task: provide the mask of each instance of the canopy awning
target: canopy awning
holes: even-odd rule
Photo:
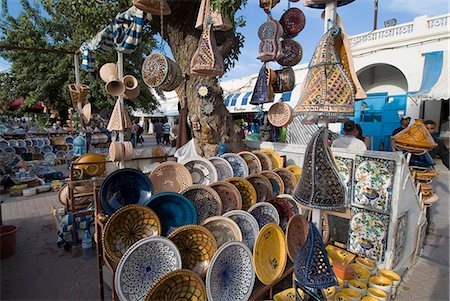
[[[12,102],[9,107],[10,110],[15,110],[22,106],[23,105],[25,101],[24,97],[21,96]],[[39,112],[44,110],[44,106],[42,101],[38,101],[37,103],[32,105],[25,109],[27,110],[24,111]]]
[[[449,76],[448,67],[449,69],[448,51],[436,51],[434,52],[424,53],[425,58],[421,86],[418,92],[408,93],[414,100],[442,100],[450,98]]]

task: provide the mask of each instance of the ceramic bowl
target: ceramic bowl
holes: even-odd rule
[[[19,145],[18,141],[14,139],[11,139],[7,142],[9,142],[9,146],[14,148],[19,147]],[[36,141],[36,147],[37,145],[37,139]]]
[[[196,209],[198,215],[198,219],[200,223],[207,219],[209,217],[221,215],[222,209],[222,205],[221,200],[219,194],[215,190],[210,187],[202,185],[193,185],[181,191],[180,194],[184,196],[190,200],[194,205]]]
[[[73,144],[74,138],[71,136],[66,136],[64,140],[65,144]]]
[[[155,285],[157,280],[161,278],[168,273],[177,270],[181,269],[182,266],[180,253],[174,243],[168,239],[163,237],[149,237],[140,240],[134,244],[127,250],[118,263],[114,279],[115,283],[116,292],[120,300],[142,300],[148,291]]]
[[[287,194],[291,194],[294,192],[296,185],[297,181],[293,173],[288,170],[289,169],[283,168],[278,168],[273,170],[274,172],[280,176],[283,182],[284,186],[284,193]]]
[[[283,161],[281,157],[278,152],[275,151],[270,149],[261,149],[260,151],[268,155],[272,162],[272,165],[273,169],[280,168],[284,167],[283,166]]]
[[[369,287],[367,291],[367,296],[369,296],[375,298],[380,301],[386,301],[387,299],[387,293],[379,289],[373,287]]]
[[[348,288],[352,289],[358,292],[363,296],[365,296],[367,292],[367,284],[358,280],[353,279],[348,281]]]
[[[326,246],[326,248],[328,255],[334,261],[349,264],[355,259],[356,255],[352,253],[333,245],[330,244]]]
[[[264,227],[266,224],[273,223],[278,225],[280,221],[279,215],[277,210],[272,204],[265,202],[259,202],[261,203],[257,203],[247,210],[249,211],[247,212],[254,216],[257,221],[260,228]]]
[[[365,296],[360,300],[363,301],[379,301],[379,299],[369,296]]]
[[[265,176],[258,174],[251,174],[250,176],[246,177],[246,181],[247,180],[252,184],[256,191],[257,197],[257,202],[262,202],[272,198],[273,193],[272,186],[270,182]]]
[[[369,278],[369,287],[373,287],[381,290],[385,292],[389,296],[391,292],[392,288],[392,282],[389,278],[382,276],[374,276]]]
[[[286,236],[287,253],[292,262],[294,262],[294,258],[303,244],[305,243],[308,235],[309,229],[309,225],[307,220],[303,215],[297,214],[290,219],[286,228],[286,233],[285,238]]]
[[[232,219],[239,227],[241,231],[242,235],[242,240],[247,246],[251,250],[253,250],[254,244],[257,236],[259,232],[259,227],[258,223],[254,217],[249,213],[245,211],[241,210],[233,210],[224,214],[223,216]]]
[[[126,251],[135,243],[141,239],[154,236],[157,236],[161,234],[161,223],[158,217],[154,211],[147,207],[142,205],[127,205],[114,212],[108,220],[104,229],[102,236],[102,241],[105,252],[107,256],[112,262],[117,263]]]
[[[101,154],[89,153],[79,157],[79,158],[75,160],[76,165],[74,165],[75,167],[83,170],[83,174],[90,176],[100,176],[104,174],[106,169],[105,164],[106,160],[104,155]],[[92,164],[87,164],[87,163],[91,163]]]
[[[290,208],[293,215],[298,214],[303,214],[303,212],[299,204],[294,198],[292,195],[286,194],[281,194],[276,196],[277,198],[281,198],[288,202],[288,204]]]
[[[341,292],[340,292],[338,293],[337,293],[334,299],[336,301],[351,301],[350,297],[349,297],[345,294]]]
[[[193,203],[185,197],[179,194],[171,192],[166,192],[153,195],[145,205],[154,210],[162,222],[162,234],[166,236],[175,229],[181,226],[198,223],[198,219],[197,212]]]
[[[266,201],[269,203],[273,205],[276,209],[278,213],[279,217],[279,224],[281,228],[285,231],[288,223],[291,218],[293,215],[288,202],[281,198],[273,198],[269,200]]]
[[[225,159],[229,162],[232,167],[233,171],[233,176],[236,177],[244,178],[248,176],[249,174],[249,170],[246,161],[240,156],[236,154],[232,153],[225,153],[220,156],[220,157]]]
[[[328,301],[329,298],[330,299],[334,298],[334,296],[336,292],[336,289],[333,285],[332,287],[326,288],[324,289],[325,295]]]
[[[370,276],[370,271],[363,267],[357,264],[354,263],[349,265],[354,269],[353,279],[359,280],[365,283],[367,283],[368,280]]]
[[[256,155],[251,152],[247,151],[243,151],[238,153],[238,155],[242,157],[246,162],[249,170],[249,174],[252,175],[250,174],[258,173],[262,171],[262,167],[261,163],[259,159]]]
[[[210,161],[200,157],[193,157],[179,163],[184,165],[190,172],[192,178],[193,184],[205,185],[209,185],[218,180],[217,171],[215,167]]]
[[[206,219],[202,224],[203,226],[211,232],[215,239],[218,247],[219,247],[228,242],[233,241],[242,241],[242,234],[238,225],[231,219],[226,217],[220,216],[214,216]]]
[[[167,237],[174,242],[180,252],[182,260],[182,265],[184,269],[188,269],[193,271],[201,276],[204,276],[218,247],[215,239],[213,235],[209,230],[202,226],[196,225],[188,225],[177,228]]]
[[[37,191],[36,187],[30,187],[32,188],[27,188],[23,189],[22,193],[24,194],[22,195],[28,197],[36,195]]]
[[[264,285],[269,285],[281,277],[285,268],[287,260],[286,245],[283,231],[278,225],[271,223],[266,225],[260,230],[255,243],[253,253],[253,262],[255,267],[255,271],[258,278]]]
[[[255,276],[254,267],[252,263],[252,254],[246,245],[241,242],[229,242],[220,247],[214,256],[210,267],[207,272],[206,281],[208,301],[230,300],[248,300],[252,293],[255,280]]]
[[[22,139],[18,139],[17,141],[18,147],[25,147],[27,146],[26,142]]]
[[[375,263],[371,260],[366,258],[361,257],[357,257],[355,260],[355,263],[358,264],[367,269],[372,273],[376,268],[377,267]]]
[[[226,182],[215,182],[209,186],[214,189],[219,195],[222,203],[222,214],[223,214],[229,211],[236,210],[240,210],[242,207],[242,197],[238,189],[233,184]]]
[[[272,161],[270,157],[266,154],[263,152],[256,150],[251,152],[256,155],[260,161],[262,169],[263,170],[272,170],[273,168]]]
[[[168,273],[157,281],[145,296],[144,301],[165,300],[188,300],[207,301],[206,287],[202,279],[195,273],[189,270],[182,269],[174,271]]]
[[[272,171],[262,171],[260,174],[264,176],[270,181],[272,185],[273,195],[274,196],[281,194],[284,194],[284,183],[282,178],[276,173]]]
[[[391,270],[379,270],[378,273],[381,276],[383,276],[391,280],[393,285],[393,286],[397,286],[400,282],[401,281],[401,277],[398,274]]]
[[[167,192],[179,192],[189,187],[193,184],[191,175],[189,171],[186,167],[179,163],[175,162],[163,162],[154,169],[152,171],[150,174],[150,179],[154,187],[154,193]]]
[[[152,184],[146,175],[134,169],[129,169],[125,168],[116,171],[110,174],[103,182],[100,189],[100,202],[104,213],[110,215],[123,206],[131,204],[145,204],[152,194]]]
[[[223,158],[217,157],[212,157],[208,159],[214,166],[215,166],[218,177],[218,181],[223,181],[229,178],[233,177],[233,170],[231,165],[228,161]]]
[[[42,148],[43,147],[45,146],[45,141],[43,139],[39,138],[37,138],[37,146]]]
[[[253,205],[256,203],[257,197],[256,191],[252,184],[247,180],[246,179],[233,177],[233,178],[226,179],[225,181],[230,183],[234,185],[239,191],[241,195],[242,201],[242,210],[247,210]]]
[[[50,191],[51,187],[50,185],[41,185],[36,187],[38,193],[42,193],[45,192]]]
[[[286,289],[274,295],[273,300],[276,301],[295,301],[295,288],[291,287],[291,288]]]

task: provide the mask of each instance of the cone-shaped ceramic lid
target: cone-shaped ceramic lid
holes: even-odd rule
[[[325,209],[333,209],[344,208],[346,205],[346,190],[338,172],[336,164],[332,153],[327,142],[328,130],[322,126],[312,137],[308,145],[306,150],[302,172],[300,179],[294,192],[294,198],[302,204],[312,208]]]
[[[131,121],[128,112],[123,108],[122,107],[119,100],[117,100],[113,111],[110,118],[107,128],[110,131],[121,131],[131,127]]]
[[[424,124],[422,120],[416,118],[416,122],[394,136],[393,139],[399,149],[410,150],[410,148],[415,148],[419,150],[430,150],[438,146]]]
[[[225,70],[224,63],[222,55],[219,50],[216,42],[215,37],[212,31],[212,26],[210,23],[204,30],[200,38],[198,47],[192,58],[191,63],[191,74],[203,76],[222,76]]]
[[[355,96],[354,85],[342,64],[335,45],[335,37],[340,36],[340,28],[334,27],[324,34],[316,48],[309,65],[309,69],[303,85],[299,102],[294,111],[307,115],[328,116],[346,116],[354,114],[354,104]]]

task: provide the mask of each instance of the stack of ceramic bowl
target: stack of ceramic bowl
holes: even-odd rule
[[[369,287],[369,288],[367,291],[367,296],[370,297],[374,298],[376,300],[381,301],[385,301],[389,300],[386,298],[388,297],[386,293],[386,292],[383,291],[374,287]]]
[[[369,287],[371,288],[375,288],[382,291],[386,293],[386,300],[390,300],[391,293],[392,289],[392,280],[386,277],[382,276],[373,276],[369,278]]]
[[[353,289],[349,288],[344,288],[343,290],[342,288],[341,294],[342,294],[346,295],[349,299],[351,301],[360,301],[362,297],[362,294],[359,292]]]
[[[391,270],[379,270],[378,273],[381,276],[383,276],[391,280],[392,282],[392,288],[391,295],[391,299],[394,299],[396,295],[398,287],[401,281],[401,277],[398,274]]]
[[[358,280],[366,284],[367,284],[370,276],[370,271],[360,265],[354,263],[349,266],[352,266],[354,271],[353,279]]]
[[[377,268],[376,264],[372,261],[366,258],[361,257],[357,257],[355,260],[355,263],[369,270],[371,276],[375,276],[377,273]]]

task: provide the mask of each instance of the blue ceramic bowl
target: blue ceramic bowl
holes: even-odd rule
[[[144,204],[150,198],[153,188],[150,180],[146,175],[135,169],[127,168],[115,171],[108,176],[103,183],[100,189],[100,199],[102,207],[104,213],[110,215],[123,206],[131,204]]]
[[[197,224],[198,222],[197,212],[193,203],[187,198],[177,193],[171,192],[164,192],[156,194],[150,198],[146,204],[148,207],[155,211],[160,219],[162,226],[162,234],[166,236],[175,229],[181,226],[192,224]]]

